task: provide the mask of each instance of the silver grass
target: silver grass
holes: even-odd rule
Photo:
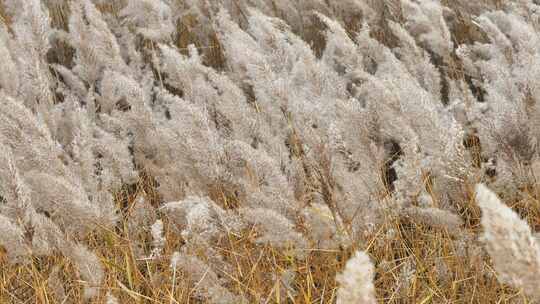
[[[120,11],[120,16],[124,18],[132,25],[136,27],[138,33],[147,39],[155,41],[166,41],[170,39],[175,29],[175,26],[171,10],[166,1],[158,0],[136,0],[132,1],[129,1],[127,6]]]
[[[377,303],[375,295],[375,289],[373,284],[374,272],[374,268],[369,257],[365,252],[357,251],[346,264],[344,271],[340,274],[336,278],[340,286],[337,292],[337,297],[336,304],[373,304]]]
[[[482,218],[481,222],[484,229],[483,240],[497,272],[497,277],[500,281],[521,289],[533,299],[540,299],[540,292],[538,288],[540,281],[540,248],[527,223],[518,217],[518,215],[498,199],[496,195],[484,185],[478,184],[476,187],[476,200],[482,211]]]
[[[436,208],[421,208],[412,206],[414,207],[405,208],[401,213],[403,215],[410,218],[414,221],[428,226],[437,228],[444,229],[448,232],[454,234],[460,234],[460,229],[463,224],[463,220],[457,215],[449,211]]]
[[[64,253],[71,259],[79,273],[84,285],[84,289],[83,298],[88,299],[96,297],[99,293],[99,289],[104,278],[104,271],[99,258],[86,247],[80,244],[74,244]]]
[[[3,0],[7,24],[0,27],[0,224],[5,232],[0,239],[10,263],[28,263],[32,258],[62,254],[77,268],[87,300],[98,296],[106,274],[96,253],[87,247],[87,236],[119,227],[121,214],[127,219],[127,230],[137,257],[163,256],[165,221],[184,241],[173,258],[173,271],[190,275],[197,300],[213,303],[250,303],[228,289],[235,283],[221,275],[233,269],[215,246],[220,239],[252,229],[258,232],[254,247],[273,246],[300,260],[309,249],[337,249],[370,239],[387,220],[384,212],[410,217],[413,222],[449,231],[456,240],[458,255],[479,260],[484,258],[455,210],[467,195],[462,186],[465,180],[483,180],[510,199],[525,199],[538,174],[540,70],[539,5],[530,0],[510,1],[497,7],[483,2],[420,0],[383,1],[367,0],[224,0],[214,1],[134,0],[130,1],[76,0]],[[483,213],[486,244],[501,282],[524,290],[533,300],[538,299],[538,248],[528,226],[480,185],[476,195]],[[374,303],[373,266],[365,253],[356,253],[339,277],[338,303]],[[157,198],[146,201],[139,192],[136,201],[120,211],[116,194],[135,188],[142,171],[155,180]],[[286,270],[271,277],[283,301],[295,294],[294,271]],[[457,30],[465,24],[475,31],[474,39],[463,46]],[[65,296],[56,268],[49,281],[62,301]],[[399,281],[406,281],[414,272],[414,262],[406,261]],[[479,149],[464,146],[467,135],[478,136]],[[223,206],[214,195],[218,192],[238,206]],[[444,264],[437,265],[438,277],[446,277]],[[143,239],[153,239],[150,253]],[[408,285],[402,283],[399,293],[405,293]],[[395,231],[379,241],[391,240]]]
[[[246,301],[243,297],[235,295],[222,286],[217,274],[203,261],[195,256],[190,255],[180,252],[175,252],[171,258],[171,268],[175,271],[183,271],[191,281],[195,283],[195,290],[198,298],[206,300],[208,303],[217,304],[227,304],[246,303]]]
[[[10,262],[15,263],[20,261],[24,261],[24,259],[29,253],[28,247],[25,243],[24,230],[20,226],[13,222],[8,218],[0,214],[0,229],[2,233],[0,237],[0,245],[6,249],[8,258]]]

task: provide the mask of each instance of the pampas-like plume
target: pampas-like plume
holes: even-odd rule
[[[137,28],[137,32],[146,38],[155,41],[159,41],[166,40],[170,38],[175,29],[171,10],[169,6],[164,1],[158,0],[138,0],[134,1],[129,1],[127,6],[120,12],[121,16],[126,18],[129,24],[134,26]]]
[[[4,216],[0,215],[0,230],[3,232],[0,236],[0,246],[4,247],[7,251],[7,255],[10,261],[15,262],[19,261],[21,257],[23,257],[29,253],[27,247],[24,243],[24,232],[19,226],[14,223],[8,218]]]
[[[84,286],[83,299],[90,299],[98,295],[100,286],[105,276],[103,268],[98,257],[82,244],[75,244],[65,249],[65,253],[73,262],[79,273],[82,280],[85,284]]]
[[[431,227],[448,230],[449,233],[460,233],[460,227],[463,223],[462,219],[457,215],[449,211],[436,208],[421,208],[412,206],[414,207],[405,208],[402,212],[403,215],[409,217],[414,221],[418,222]]]
[[[347,263],[344,271],[336,278],[340,285],[340,287],[337,293],[337,304],[373,304],[377,303],[375,295],[375,289],[372,281],[374,276],[374,267],[371,262],[369,257],[364,251],[358,251]]]
[[[162,220],[156,220],[156,221],[151,227],[151,233],[153,241],[152,244],[153,244],[153,248],[151,254],[151,258],[160,256],[162,252],[166,242],[166,237],[165,239],[163,228],[163,224]]]
[[[494,267],[498,274],[498,278],[502,283],[506,283],[521,289],[533,299],[540,300],[540,260],[540,252],[539,247],[527,223],[508,207],[500,201],[496,195],[484,185],[480,184],[476,186],[476,199],[482,210],[482,225],[485,231],[483,237],[487,250],[493,261]]]
[[[205,303],[218,304],[235,304],[246,303],[245,299],[232,293],[221,285],[221,281],[218,275],[203,261],[197,257],[176,251],[171,258],[171,267],[175,272],[178,270],[186,273],[188,279],[195,283],[195,291],[197,298],[205,300]]]

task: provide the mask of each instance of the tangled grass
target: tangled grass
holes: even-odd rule
[[[340,1],[296,0],[0,0],[0,288],[0,303],[535,303],[539,301],[540,255],[536,232],[540,229],[539,138],[540,5],[533,1],[344,0]]]

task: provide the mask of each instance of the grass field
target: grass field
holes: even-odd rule
[[[345,265],[359,251],[367,254],[374,272],[358,280],[358,292],[366,303],[537,303],[539,295],[533,288],[540,280],[540,252],[534,235],[540,224],[538,138],[540,134],[537,73],[540,62],[540,7],[533,1],[346,0],[341,1],[295,0],[113,0],[0,0],[0,143],[0,303],[359,303],[344,294]],[[495,191],[510,209],[479,207],[474,191],[480,182]],[[510,268],[499,261],[516,261],[515,274]],[[375,296],[368,296],[373,283]]]

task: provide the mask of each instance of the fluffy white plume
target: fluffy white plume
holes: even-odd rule
[[[503,282],[522,289],[527,294],[535,299],[540,299],[540,293],[538,287],[540,283],[540,248],[527,223],[518,217],[518,215],[498,199],[496,195],[484,185],[480,184],[476,186],[476,199],[482,210],[482,225],[484,229],[483,239],[493,262],[499,280]]]
[[[368,255],[365,252],[357,251],[346,264],[344,271],[336,277],[340,286],[337,292],[337,304],[373,304],[377,303],[375,295],[375,289],[373,284],[374,272],[374,268]]]

